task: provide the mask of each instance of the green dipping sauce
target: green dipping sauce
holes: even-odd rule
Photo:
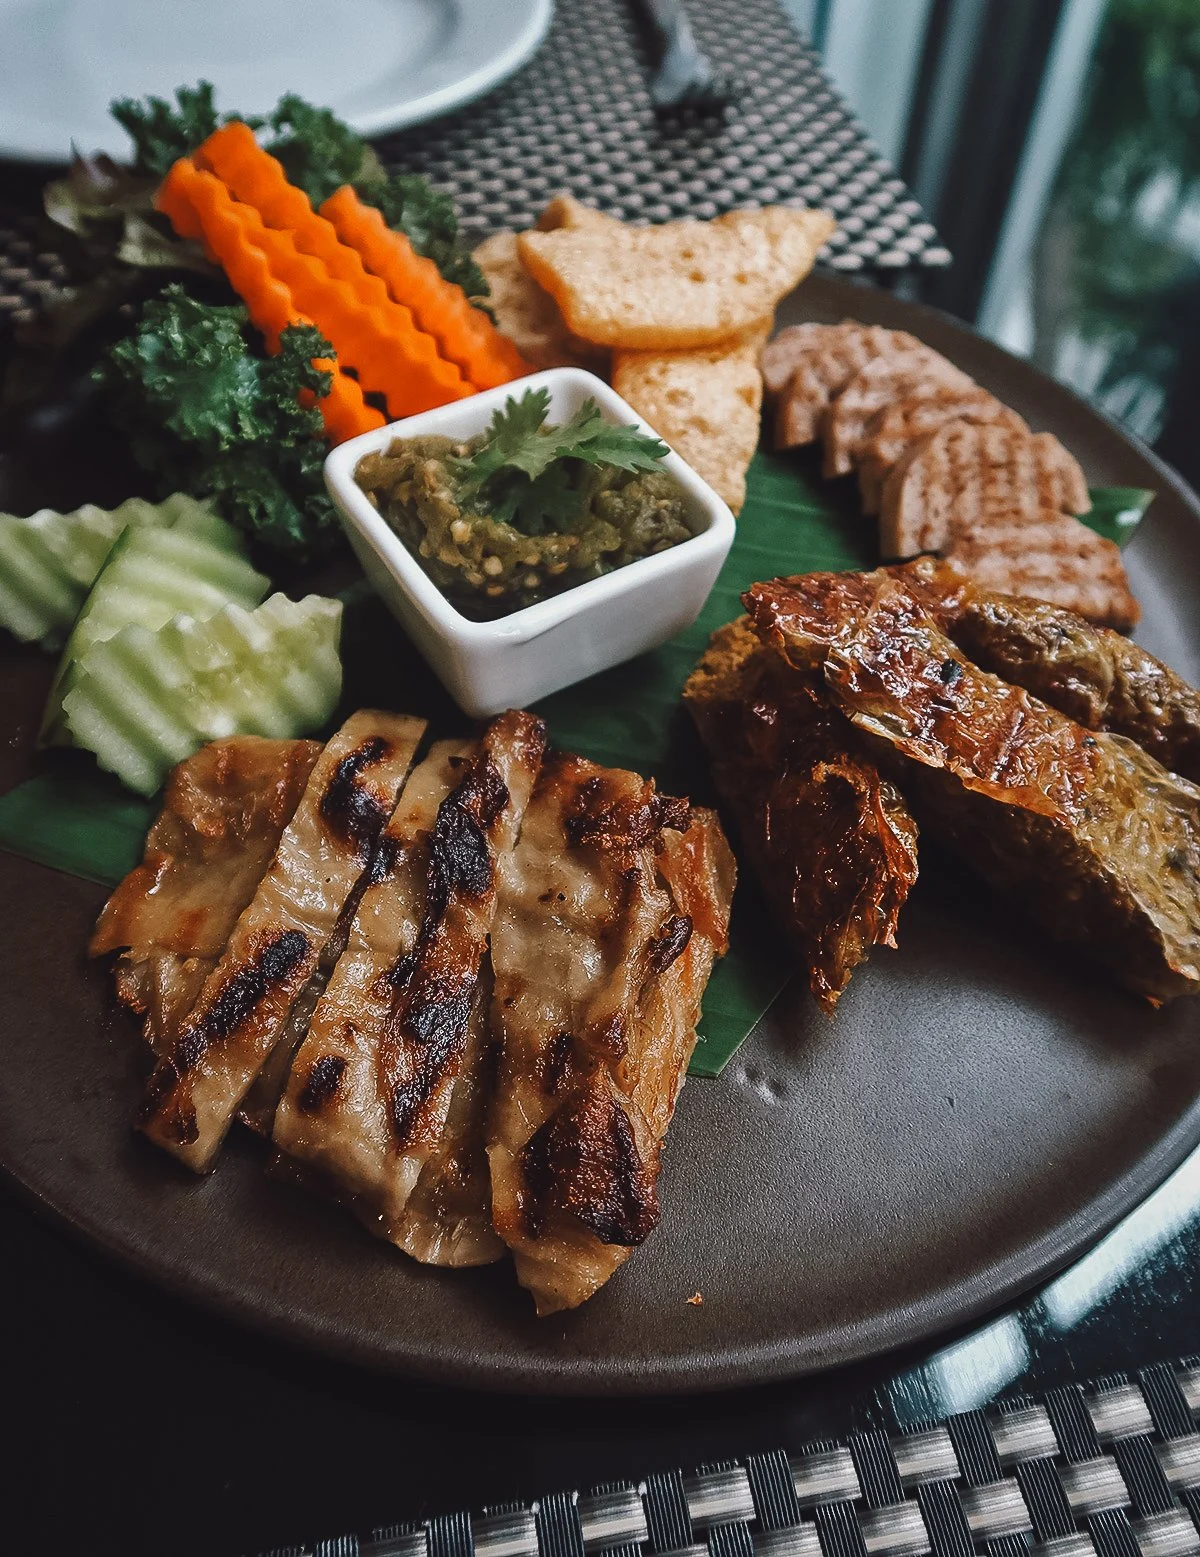
[[[436,436],[395,440],[386,451],[365,455],[356,468],[354,479],[433,581],[461,611],[472,616],[499,616],[692,538],[685,493],[672,476],[660,470],[627,471],[610,464],[571,459],[557,465],[552,521],[521,525],[495,512],[485,492],[474,489],[464,474],[466,462],[489,443],[489,433],[462,442]]]

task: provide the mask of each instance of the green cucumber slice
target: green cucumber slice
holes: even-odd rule
[[[68,513],[45,508],[25,518],[0,512],[0,625],[22,641],[37,642],[50,649],[62,644],[116,538],[128,527],[168,528],[179,523],[197,523],[212,516],[208,505],[184,494],[175,494],[158,505],[135,497],[108,511],[90,503]]]
[[[241,535],[232,526],[206,510],[182,514],[170,529],[126,528],[113,544],[69,635],[46,706],[40,737],[42,744],[59,744],[68,740],[61,703],[73,684],[80,663],[97,643],[103,642],[127,625],[136,624],[153,631],[179,614],[205,620],[231,602],[251,609],[264,599],[270,581],[253,568],[245,556]]]
[[[153,630],[134,623],[88,648],[62,704],[71,742],[93,752],[101,766],[118,775],[129,787],[147,796],[158,790],[171,768],[208,741],[242,733],[287,738],[318,730],[331,717],[341,693],[340,635],[342,607],[338,600],[312,595],[296,603],[277,593],[253,611],[229,604],[204,621],[181,614]]]

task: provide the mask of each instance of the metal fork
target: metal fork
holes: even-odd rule
[[[649,88],[652,101],[657,111],[673,110],[684,107],[715,111],[727,106],[733,87],[732,79],[718,73],[697,44],[688,17],[680,0],[639,0],[642,9],[653,25],[662,48],[660,61]]]

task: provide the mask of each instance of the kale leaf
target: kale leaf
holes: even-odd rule
[[[371,191],[386,180],[386,174],[368,145],[329,109],[313,106],[295,94],[285,95],[267,120],[276,137],[270,143],[270,152],[282,163],[290,182],[303,188],[314,206],[318,206],[342,185],[352,184],[367,201],[372,198]]]
[[[219,511],[264,545],[298,560],[322,551],[337,534],[336,516],[320,479],[325,449],[320,412],[312,402],[329,391],[330,375],[313,367],[313,359],[333,356],[331,345],[314,328],[295,326],[283,331],[278,355],[262,358],[250,348],[248,313],[239,305],[206,305],[174,285],[145,304],[134,332],[114,345],[95,373],[111,395],[111,419],[126,433],[135,459],[158,478],[163,491],[181,490],[213,498]]]
[[[130,136],[134,143],[136,172],[162,178],[177,159],[189,154],[223,123],[235,121],[243,117],[235,113],[218,116],[215,107],[213,85],[202,79],[195,87],[180,86],[175,92],[176,106],[153,95],[141,100],[130,98],[117,99],[110,104],[110,113]],[[261,126],[261,120],[247,119],[253,127]]]

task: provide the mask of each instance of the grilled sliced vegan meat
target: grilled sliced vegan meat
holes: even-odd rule
[[[837,706],[856,726],[872,755],[894,772],[928,831],[943,838],[990,884],[1007,892],[1052,936],[1089,952],[1119,983],[1156,1003],[1200,988],[1200,788],[1169,772],[1126,737],[1091,730],[969,661],[902,581],[882,570],[869,574],[815,574],[753,586],[744,598],[760,631],[800,666],[820,668]]]
[[[252,900],[239,917],[223,953],[169,1050],[161,1055],[149,1083],[138,1122],[148,1136],[198,1172],[210,1168],[245,1093],[285,1032],[293,1009],[317,969],[404,782],[425,725],[419,720],[373,710],[354,714],[332,738],[315,763],[302,796]]]
[[[409,1170],[391,1205],[395,1146],[379,1054],[393,999],[393,970],[416,946],[424,913],[429,844],[442,803],[459,782],[475,748],[472,742],[438,741],[410,777],[398,805],[384,831],[344,949],[297,1052],[274,1119],[273,1142],[291,1156],[320,1169],[356,1204],[361,1196],[367,1211],[389,1225],[400,1216],[417,1174]]]
[[[240,913],[251,900],[298,803],[321,748],[319,742],[238,736],[208,744],[174,769],[165,787],[162,810],[147,835],[143,860],[117,888],[102,911],[88,949],[92,957],[119,951],[115,972],[118,997],[145,1017],[143,1035],[156,1054],[170,1044],[221,954]]]
[[[906,351],[872,359],[835,396],[822,422],[823,472],[827,477],[849,474],[877,416],[895,402],[937,395],[946,390],[964,392],[976,388],[972,379],[934,350],[921,344]]]
[[[1200,783],[1200,693],[1151,654],[1116,631],[1094,625],[1073,612],[1048,603],[977,588],[951,565],[930,557],[890,570],[920,597],[946,631],[979,666],[1028,691],[1091,730],[1103,730],[1129,737],[1169,770]]]
[[[995,515],[980,529],[955,531],[942,553],[946,559],[983,589],[1044,600],[1082,615],[1095,624],[1129,632],[1140,619],[1140,606],[1133,595],[1118,546],[1072,516],[1055,509],[1043,509],[1032,515]]]
[[[949,422],[976,424],[1000,423],[1028,436],[1029,430],[1023,419],[989,393],[975,386],[965,388],[938,386],[928,392],[892,402],[874,416],[855,454],[862,507],[867,515],[879,512],[885,480],[893,467],[920,441]]]
[[[581,758],[556,753],[545,763],[516,849],[500,865],[499,904],[492,934],[493,1026],[502,1046],[489,1134],[494,1226],[513,1252],[519,1279],[533,1294],[540,1314],[577,1306],[606,1282],[656,1225],[659,1214],[656,1186],[662,1142],[694,1043],[701,996],[714,959],[725,950],[734,863],[715,817],[655,792],[654,784],[630,772],[601,768]]]
[[[482,1168],[482,1118],[489,1062],[484,957],[496,900],[496,869],[515,841],[544,752],[544,726],[533,715],[511,712],[492,721],[479,744],[439,743],[415,772],[384,836],[346,945],[299,1050],[275,1119],[274,1140],[281,1150],[324,1170],[373,1229],[419,1256],[445,1263],[479,1263],[502,1252],[487,1226],[489,1186]]]
[[[1044,509],[1076,515],[1089,511],[1091,501],[1081,466],[1055,436],[1044,432],[1034,435],[1006,420],[955,419],[938,427],[908,449],[885,476],[880,496],[880,545],[884,558],[905,558],[946,548],[957,533],[977,533],[985,540],[989,524],[997,518],[1034,517]]]
[[[490,1181],[485,1142],[487,1116],[494,1090],[498,1048],[491,1033],[490,1014],[492,983],[490,963],[485,956],[472,1005],[461,1066],[451,1094],[442,1135],[422,1167],[402,1215],[391,1230],[390,1237],[404,1251],[422,1263],[458,1267],[491,1263],[506,1254],[506,1247],[492,1226]]]
[[[761,358],[765,395],[776,402],[775,448],[791,448],[817,440],[830,402],[863,367],[875,358],[917,348],[921,344],[913,335],[847,320],[837,325],[807,323],[781,329],[764,347]]]
[[[777,649],[761,644],[748,617],[719,628],[684,688],[684,699],[710,755],[714,780],[766,895],[803,960],[810,990],[829,1015],[856,968],[878,944],[894,946],[898,917],[917,876],[917,826],[900,792],[860,750],[848,721],[833,708],[818,675],[794,669]]]

